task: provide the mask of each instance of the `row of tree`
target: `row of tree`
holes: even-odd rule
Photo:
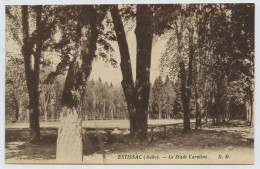
[[[104,84],[100,78],[96,82],[92,80],[87,83],[87,90],[88,95],[82,102],[82,116],[83,120],[111,119],[124,119],[128,118],[126,107],[126,103],[124,100],[124,95],[121,87],[115,86],[114,87],[112,83],[108,85],[106,81]],[[8,61],[6,70],[6,77],[7,81],[6,86],[6,121],[18,121],[20,122],[29,120],[28,107],[28,96],[25,78],[25,74],[22,67],[23,61],[21,60],[22,65],[15,65],[18,64],[9,57],[8,55],[7,59]],[[62,86],[61,82],[64,81],[64,76],[61,76],[59,80],[56,80],[48,84],[44,83],[49,67],[45,67],[40,74],[39,93],[39,101],[40,99],[39,107],[40,111],[39,116],[40,121],[51,121],[58,120],[61,110],[61,106]]]
[[[37,141],[40,137],[39,115],[40,77],[40,70],[45,63],[44,54],[48,52],[54,52],[60,56],[60,62],[57,66],[56,71],[50,73],[43,83],[50,85],[60,74],[67,73],[61,96],[61,111],[60,116],[61,126],[58,133],[57,146],[57,159],[82,160],[82,113],[89,94],[87,82],[92,69],[93,58],[101,57],[113,64],[117,63],[110,54],[113,50],[110,41],[117,41],[120,53],[121,61],[120,65],[123,77],[122,84],[130,122],[130,131],[133,136],[143,140],[147,138],[147,122],[150,90],[151,86],[150,79],[151,53],[154,36],[166,35],[170,37],[164,54],[161,60],[162,67],[167,68],[170,76],[174,81],[178,81],[182,108],[184,113],[184,132],[190,132],[190,121],[191,99],[194,94],[195,98],[197,127],[200,123],[202,112],[200,106],[202,102],[206,102],[207,108],[213,112],[214,120],[217,124],[226,117],[224,109],[229,94],[232,102],[243,101],[248,102],[252,112],[253,108],[254,72],[254,6],[250,4],[188,4],[182,5],[176,4],[172,5],[97,5],[59,6],[7,6],[6,9],[8,30],[15,41],[19,44],[24,63],[26,83],[30,100],[28,105],[30,119],[31,139]],[[136,24],[135,32],[137,45],[136,54],[136,80],[133,79],[132,67],[125,29],[129,21]],[[170,110],[157,101],[155,106],[164,111]],[[104,109],[109,104],[98,101],[98,105]],[[62,34],[59,40],[56,35],[57,31]],[[171,97],[165,99],[172,103]],[[154,100],[158,99],[155,95]]]
[[[170,21],[172,28],[168,33],[170,36],[165,52],[161,60],[161,64],[167,67],[169,73],[173,79],[180,79],[181,85],[181,96],[184,113],[184,130],[189,132],[190,128],[189,124],[190,114],[190,102],[192,95],[195,97],[196,105],[196,114],[197,124],[199,126],[203,109],[212,114],[214,124],[218,125],[221,122],[225,122],[229,114],[228,107],[232,107],[234,104],[238,105],[242,104],[246,105],[246,112],[250,111],[252,123],[253,107],[254,75],[254,4],[199,4],[197,5],[186,5],[182,6],[182,11],[176,20]]]
[[[111,83],[103,82],[100,77],[97,81],[91,80],[87,82],[86,89],[87,96],[82,102],[82,116],[83,120],[109,119],[123,119],[128,118],[127,108],[123,92],[121,86],[115,86]],[[23,60],[14,54],[7,56],[6,79],[7,79],[6,88],[6,120],[11,121],[29,121],[28,106],[28,96],[25,77],[25,73],[23,69]],[[150,118],[171,118],[175,117],[182,118],[183,115],[180,100],[176,100],[181,96],[178,94],[179,90],[179,86],[174,86],[174,82],[170,80],[168,76],[166,77],[165,82],[160,75],[151,85],[152,87],[150,91],[148,113],[150,114]],[[39,115],[40,121],[49,121],[58,120],[61,110],[62,83],[66,77],[62,76],[51,83],[46,84],[44,81],[51,70],[51,66],[45,66],[40,73],[39,92],[39,107],[40,111]]]

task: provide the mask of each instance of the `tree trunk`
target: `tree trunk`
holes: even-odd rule
[[[19,119],[20,105],[20,104],[17,98],[16,97],[15,90],[13,96],[14,97],[15,107],[15,117],[16,123]]]
[[[216,101],[215,105],[217,106],[215,106],[216,110],[216,121],[215,125],[219,125],[220,123],[221,108],[222,96],[223,85],[221,84],[223,84],[224,76],[225,75],[221,74],[218,79],[218,81],[216,81],[217,86]]]
[[[250,96],[250,105],[251,111],[250,124],[252,128],[254,125],[254,117],[253,119],[254,113],[254,96],[253,91]]]
[[[16,105],[15,108],[16,106],[15,117],[16,122],[18,122],[19,118],[19,106]]]
[[[32,92],[31,97],[29,93],[29,115],[30,127],[30,131],[31,139],[34,143],[35,142],[39,141],[40,137],[40,133],[39,116],[39,106],[38,91],[34,91],[36,92]]]
[[[161,108],[160,103],[158,107],[159,109],[159,113],[158,111],[159,118],[158,118],[160,121],[161,117]]]
[[[245,99],[244,102],[245,102],[246,112],[245,113],[246,121],[249,122],[249,117],[250,107],[249,103],[247,99]]]
[[[83,151],[82,130],[82,120],[80,116],[80,112],[79,108],[75,108],[75,107],[71,108],[63,106],[65,107],[62,108],[62,112],[60,116],[60,126],[61,126],[58,131],[57,146],[56,159],[61,162],[71,162],[82,161],[83,159]]]
[[[60,125],[58,133],[57,144],[56,155],[56,159],[61,162],[78,162],[82,161],[83,157],[83,153],[82,130],[82,125],[80,101],[80,95],[81,91],[79,86],[83,84],[78,83],[77,74],[80,72],[78,64],[78,60],[74,59],[74,60],[70,65],[64,87],[61,104],[62,106],[60,117]]]
[[[31,140],[34,142],[34,141],[38,141],[40,138],[39,113],[39,77],[40,63],[41,51],[42,43],[41,34],[42,29],[41,20],[42,6],[37,6],[35,7],[36,15],[36,40],[29,38],[29,34],[28,13],[28,6],[22,6],[22,22],[23,38],[23,42],[22,53],[24,58],[25,64],[25,70],[27,86],[28,91],[29,95],[29,115]],[[33,52],[33,46],[36,45],[36,50],[37,51]]]
[[[123,78],[122,82],[121,83],[124,93],[127,104],[128,114],[129,112],[130,126],[130,133],[133,134],[134,130],[134,122],[135,107],[134,102],[135,92],[133,79],[131,62],[127,41],[126,36],[121,18],[119,14],[118,7],[116,4],[111,10],[111,15],[112,17],[115,30],[120,53],[121,61],[120,65]]]
[[[183,132],[190,132],[191,128],[190,130],[190,113],[189,106],[190,98],[190,94],[187,94],[191,92],[190,89],[186,89],[186,73],[184,63],[182,60],[179,65],[180,65],[181,84],[181,96],[183,108],[184,114],[184,127]]]
[[[150,5],[137,5],[137,15],[136,17],[137,23],[135,32],[137,41],[137,46],[136,77],[136,81],[135,85],[136,91],[136,113],[137,127],[135,131],[141,139],[147,137],[147,118],[149,101],[150,85],[150,72],[151,60],[152,40],[153,36],[152,27],[152,13]]]
[[[189,132],[190,130],[190,119],[189,102],[189,98],[187,98],[186,91],[186,73],[185,69],[184,64],[183,62],[180,62],[180,66],[181,82],[181,96],[183,108],[184,114],[184,127],[183,132]]]
[[[105,13],[101,16],[98,17],[96,10],[93,5],[85,5],[81,7],[81,11],[79,15],[79,24],[78,22],[79,29],[78,36],[79,38],[78,49],[80,53],[80,56],[76,56],[70,64],[68,72],[66,79],[61,102],[62,107],[61,124],[59,128],[58,136],[57,141],[57,146],[56,157],[58,161],[65,162],[79,162],[83,160],[82,122],[81,102],[83,98],[81,97],[85,94],[85,86],[90,74],[92,67],[92,63],[95,57],[96,46],[98,35],[98,30],[103,19],[105,15]]]
[[[121,69],[123,77],[122,85],[126,100],[129,114],[130,124],[130,131],[133,136],[141,139],[145,139],[147,135],[147,121],[148,105],[150,86],[150,69],[151,59],[152,37],[152,13],[149,5],[137,5],[137,25],[135,30],[137,42],[137,57],[136,78],[136,82],[134,87],[132,74],[132,70],[129,52],[125,33],[122,21],[118,11],[118,7],[114,6],[111,11],[112,16],[118,41],[121,59]]]
[[[188,72],[188,76],[186,77],[185,63],[184,62],[182,59],[183,58],[178,58],[182,61],[179,62],[180,69],[181,83],[181,95],[183,108],[184,114],[184,126],[183,131],[184,133],[189,132],[191,131],[190,124],[190,105],[191,89],[193,72],[192,63],[193,63],[194,51],[193,36],[194,30],[192,27],[189,32],[189,53]],[[180,33],[178,32],[178,28],[176,28],[176,31],[179,49],[178,48],[179,55],[181,54],[180,39]],[[186,83],[186,79],[187,77],[187,81]]]
[[[42,101],[42,105],[44,114],[44,120],[47,121],[48,119],[48,111],[47,110],[50,97],[50,91],[46,91],[46,93],[43,93]]]
[[[196,107],[196,111],[195,118],[196,118],[195,127],[196,131],[200,126],[201,129],[201,105],[200,100],[198,96],[196,84],[195,85],[195,95],[196,105],[195,103]]]
[[[47,110],[45,110],[44,113],[44,119],[46,123],[47,121]]]

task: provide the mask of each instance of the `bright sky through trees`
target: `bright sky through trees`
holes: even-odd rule
[[[113,54],[118,63],[116,68],[115,68],[101,59],[97,60],[93,63],[93,69],[90,78],[96,80],[100,77],[103,81],[107,81],[108,83],[112,82],[116,85],[121,83],[122,79],[122,76],[120,68],[120,56],[118,47],[117,42],[112,42],[112,45],[115,51],[114,54]],[[165,48],[165,45],[168,39],[162,38],[157,38],[153,38],[158,40],[154,40],[152,51],[151,70],[150,79],[152,83],[155,79],[155,78],[159,76],[160,72],[159,68],[160,60],[159,60],[163,53]],[[131,60],[132,63],[133,77],[135,80],[136,70],[136,40],[134,32],[134,28],[127,33],[127,38]]]

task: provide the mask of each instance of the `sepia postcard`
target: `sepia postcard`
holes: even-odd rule
[[[176,4],[93,4],[63,5],[5,5],[5,164],[11,164],[254,164],[255,88],[255,3],[192,3]]]

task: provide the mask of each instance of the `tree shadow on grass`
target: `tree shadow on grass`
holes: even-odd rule
[[[101,131],[88,131],[83,134],[83,152],[85,156],[96,154],[101,154],[104,156],[107,154],[117,154],[121,152],[140,152],[159,151],[163,152],[179,150],[202,150],[207,149],[212,150],[248,148],[253,149],[254,147],[254,142],[253,135],[251,138],[245,137],[245,132],[248,132],[247,129],[235,128],[228,129],[219,127],[220,128],[208,128],[197,130],[198,131],[193,130],[189,133],[182,133],[182,128],[177,128],[175,132],[172,128],[168,129],[166,137],[164,137],[164,130],[158,130],[153,132],[153,141],[150,140],[150,133],[148,140],[150,141],[142,142],[133,142],[131,136],[128,134],[124,135],[119,133],[117,134]],[[6,143],[5,147],[6,151],[6,159],[29,160],[50,160],[56,158],[56,149],[57,131],[51,130],[41,130],[41,139],[37,144],[33,144],[27,141],[29,138],[29,131],[16,130],[16,131],[11,130],[6,132]]]
[[[178,128],[176,132],[175,130],[175,135],[173,129],[169,129],[167,132],[167,136],[165,139],[161,139],[161,133],[155,133],[154,140],[154,145],[156,149],[156,145],[166,145],[161,147],[162,150],[168,150],[166,149],[176,150],[174,149],[183,150],[189,150],[212,149],[219,149],[217,150],[223,149],[223,150],[227,148],[237,149],[242,148],[249,148],[253,149],[254,147],[254,139],[245,137],[244,133],[242,132],[238,132],[234,130],[234,132],[225,130],[220,127],[219,130],[209,129],[192,130],[192,132],[188,133],[182,133],[182,128]]]
[[[41,139],[40,141],[36,143],[32,143],[27,140],[29,140],[29,136],[30,134],[28,130],[12,130],[8,131],[7,129],[6,134],[5,140],[6,142],[5,146],[6,154],[5,152],[6,158],[6,159],[29,160],[42,160],[55,159],[56,149],[56,142],[57,136],[55,135],[55,131],[47,130],[42,130],[41,133]]]

